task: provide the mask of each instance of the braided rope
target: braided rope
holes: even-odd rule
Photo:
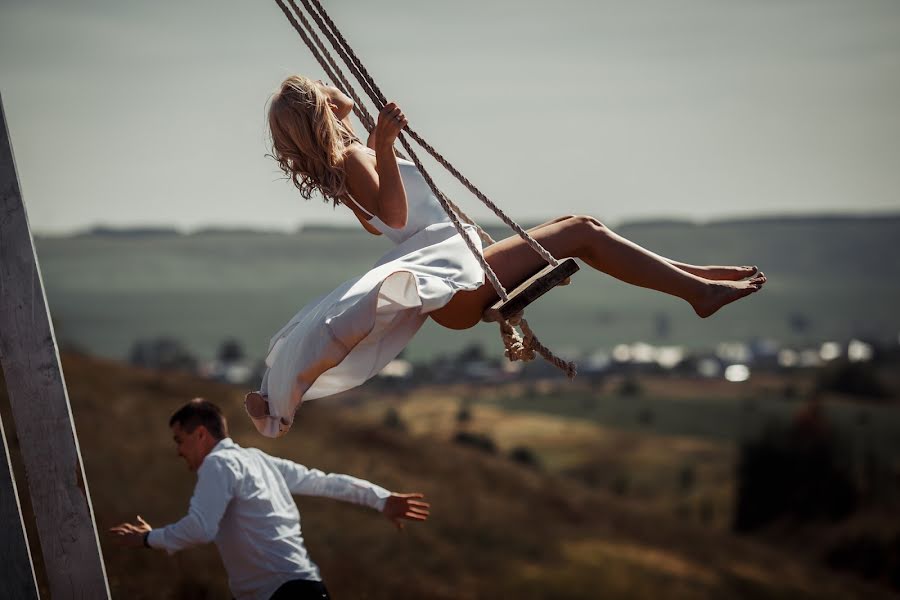
[[[440,194],[446,202],[460,218],[463,221],[467,224],[475,228],[483,244],[488,246],[497,242],[482,228],[464,212],[452,201],[442,193]]]
[[[313,8],[310,0],[300,0],[303,5],[311,15],[337,52],[341,55],[372,100],[378,108],[383,108],[388,102],[348,44],[317,0],[313,0],[317,9]],[[454,211],[450,206],[446,197],[440,190],[415,153],[402,132],[398,138],[446,213],[472,254],[478,261],[489,281],[503,301],[508,301],[508,293],[493,270],[484,258],[482,252],[475,247]],[[293,0],[288,0],[296,7]]]
[[[335,78],[334,73],[328,75],[340,90],[346,94],[350,95],[354,102],[353,110],[369,134],[374,130],[376,123],[357,94],[355,90],[336,63],[302,11],[293,0],[289,0],[294,11],[306,29],[306,33],[302,31],[299,25],[288,13],[281,0],[276,0],[294,27],[305,41],[307,46],[328,74],[329,72],[322,59],[322,54],[334,69],[339,81]],[[308,40],[307,35],[313,39],[320,50],[321,54],[314,49]],[[329,38],[333,46],[335,42],[327,30],[322,29]],[[353,70],[353,65],[348,61],[348,57],[342,54],[344,60]],[[406,158],[401,152],[395,151],[400,158]],[[361,76],[357,73],[353,74],[359,80]],[[322,27],[321,22],[317,18],[317,23]],[[367,91],[371,99],[371,90]],[[305,4],[308,11],[311,9]]]
[[[292,0],[289,0],[303,25],[302,27],[284,4],[283,0],[276,0],[282,11],[322,67],[329,79],[344,93],[350,96],[354,101],[353,110],[368,133],[374,129],[375,122],[365,105],[360,99],[340,68],[333,59],[303,14]],[[322,52],[317,52],[313,46],[312,39]],[[327,61],[323,60],[323,54]]]
[[[355,78],[360,81],[370,98],[376,106],[384,106],[386,99],[342,35],[321,5],[316,3],[322,14],[316,12],[307,0],[301,0],[325,35],[354,73]],[[339,76],[344,86],[356,105],[360,105],[368,120],[360,119],[370,133],[374,127],[374,123],[351,85],[335,62],[294,0],[288,0],[311,37],[315,40],[321,52]],[[435,188],[434,190],[443,198],[462,220],[476,229],[483,243],[490,245],[496,241],[457,205]],[[324,65],[320,56],[311,46],[297,24],[282,5],[282,9],[316,57],[320,64]],[[407,127],[414,139],[435,157],[436,151],[420,137]],[[446,162],[446,166],[456,173],[457,178],[463,177],[453,166]],[[470,190],[474,187],[469,182]]]
[[[407,126],[405,131],[437,161],[448,170],[451,174],[510,227],[540,256],[548,263],[553,266],[558,266],[558,260],[554,257],[538,242],[519,225],[509,217],[476,186],[411,128]],[[364,87],[369,87],[374,93],[371,97],[376,106],[383,107],[387,102],[386,98],[340,31],[327,13],[319,0],[301,0],[332,43],[345,60],[351,59],[356,71],[366,81],[360,80]],[[311,10],[309,4],[315,5],[318,15]],[[331,31],[326,31],[326,27]]]
[[[484,243],[491,244],[495,242],[488,234],[457,206],[441,191],[437,187],[417,157],[412,156],[412,151],[408,144],[401,139],[401,142],[413,158],[413,161],[421,172],[456,228],[466,242],[470,250],[479,260],[492,285],[504,300],[508,299],[506,292],[496,275],[484,260],[481,252],[477,251],[464,230],[455,217],[454,212],[467,223],[475,228]],[[284,5],[281,0],[276,0],[315,57],[325,70],[329,72],[326,62],[321,56],[324,55],[328,62],[332,66],[354,101],[355,106],[362,106],[370,122],[372,120],[355,91],[317,35],[301,10],[293,0],[288,0],[301,22],[295,20]],[[331,43],[338,51],[346,63],[350,64],[355,77],[360,81],[362,76],[371,81],[371,76],[361,74],[358,68],[354,70],[355,63],[346,52],[343,52],[338,42],[317,14],[311,7],[308,0],[301,0]],[[377,97],[381,102],[382,107],[386,103],[377,87],[363,85],[374,104],[378,104]],[[321,54],[311,45],[310,38],[315,40]],[[360,118],[369,132],[373,129],[367,125],[366,119]],[[306,28],[307,32],[301,29],[300,23]]]
[[[507,357],[511,360],[533,360],[536,351],[546,360],[566,373],[570,379],[576,375],[575,365],[558,357],[538,340],[521,313],[506,320],[497,310],[489,309],[484,312],[484,320],[499,322]],[[461,224],[460,219],[475,228],[484,243],[491,244],[495,241],[439,189],[401,131],[398,138],[471,252],[478,261],[497,294],[504,302],[508,300],[508,294],[493,270],[476,247]],[[304,6],[354,75],[376,107],[383,108],[387,103],[386,98],[322,6],[319,0],[300,0]],[[558,261],[526,231],[508,216],[445,158],[407,125],[406,133],[452,174],[522,238],[539,255],[552,266],[558,266]],[[333,68],[357,106],[362,104],[350,84],[318,37],[294,0],[288,0]],[[276,0],[292,24],[324,69],[329,72],[324,61],[286,9],[281,0]],[[367,119],[359,118],[370,132],[371,115],[362,107]],[[522,328],[524,338],[515,330],[517,326]]]
[[[355,70],[358,79],[372,99],[375,104],[380,107],[386,104],[387,100],[367,70],[319,1],[315,0],[301,0],[316,22],[351,69]]]
[[[318,0],[314,1],[314,6],[307,0],[301,0],[304,6],[310,13],[320,28],[362,85],[372,102],[378,107],[383,107],[388,101],[342,34]],[[438,189],[432,188],[436,195],[443,198],[462,220],[475,228],[483,242],[488,245],[495,243],[494,239],[459,207]],[[406,131],[433,156],[437,156],[445,162],[444,167],[452,170],[458,178],[463,177],[455,168],[438,155],[432,147],[407,126]],[[322,47],[323,52],[327,55],[328,51]],[[551,256],[550,261],[556,261]],[[295,10],[299,10],[295,5]]]
[[[380,110],[387,102],[382,96],[379,100],[380,93],[372,78],[360,71],[361,63],[349,55],[347,49],[339,42],[331,28],[335,25],[328,19],[331,27],[327,26],[320,15],[313,7],[308,0],[301,0],[301,2],[332,46],[338,53],[353,75],[362,86],[363,90],[372,100],[374,105]],[[294,0],[289,0],[297,14],[303,14]],[[323,44],[322,52],[328,56],[328,51]],[[337,35],[343,39],[339,31]],[[324,11],[319,4],[318,8]]]
[[[340,68],[336,63],[302,12],[293,0],[289,1],[300,20],[299,24],[281,0],[276,0],[290,22],[306,44],[309,49],[330,78],[335,81],[338,86],[344,88],[340,90],[350,95],[354,101],[354,111],[360,119],[367,131],[371,132],[374,127],[373,119]],[[439,190],[435,187],[433,188],[452,210],[458,214],[462,220],[476,229],[483,243],[489,245],[495,243],[494,239],[482,228],[470,218],[454,203]],[[310,39],[314,40],[320,51],[318,53],[313,46]],[[322,55],[327,59],[327,65]],[[333,45],[334,40],[329,38]],[[362,115],[357,108],[361,109]],[[321,22],[317,21],[321,27]]]
[[[527,347],[532,348],[538,352],[544,359],[565,372],[569,379],[573,379],[577,373],[577,367],[575,363],[570,361],[566,361],[556,355],[547,347],[540,342],[530,327],[524,316],[520,312],[518,323],[524,334],[524,343]]]
[[[446,159],[414,131],[407,126],[407,131],[411,137],[419,143],[423,148],[452,174],[472,193],[497,215],[504,223],[512,229],[542,258],[552,266],[557,266],[560,262],[551,254],[523,228],[511,218],[467,178],[463,175]]]
[[[435,194],[439,202],[471,252],[478,261],[491,284],[504,302],[508,301],[508,293],[493,270],[484,257],[482,252],[477,249],[461,223],[458,217],[452,209],[443,193],[439,190],[431,177],[422,164],[403,134],[401,133],[398,138],[403,146],[429,186]]]

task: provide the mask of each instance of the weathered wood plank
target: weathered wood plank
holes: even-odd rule
[[[497,309],[506,318],[516,314],[550,290],[551,290],[580,269],[579,265],[574,258],[567,258],[560,261],[556,267],[549,265],[518,286],[508,294],[508,302],[499,301],[491,307]]]
[[[22,200],[4,111],[0,99],[0,356],[27,479],[51,595],[54,599],[83,598],[109,598],[109,591],[71,412],[30,229]]]
[[[21,510],[2,418],[0,418],[1,457],[6,466],[0,464],[0,580],[3,584],[3,597],[12,600],[33,600],[38,598],[37,585]]]

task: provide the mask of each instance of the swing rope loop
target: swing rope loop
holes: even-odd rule
[[[575,365],[558,357],[537,339],[521,312],[506,319],[497,309],[489,308],[484,312],[483,321],[498,321],[507,357],[511,360],[532,360],[537,353],[572,378],[576,372]],[[375,128],[374,120],[295,1],[288,0],[297,18],[293,16],[283,0],[276,0],[279,6],[330,79],[354,101],[354,112],[369,133]],[[459,220],[473,227],[487,246],[496,242],[439,189],[412,148],[402,131],[398,139],[430,188],[503,302],[509,301],[508,293]],[[375,106],[380,110],[388,103],[386,98],[326,11],[319,0],[300,0],[306,10],[335,49]],[[478,188],[418,134],[407,125],[403,131],[408,135],[511,228],[540,256],[555,268],[560,262],[525,230],[508,216]],[[516,331],[516,327],[523,329],[521,335]]]

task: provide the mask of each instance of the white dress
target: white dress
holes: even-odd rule
[[[263,377],[260,392],[268,403],[269,416],[252,419],[259,432],[268,437],[278,437],[288,431],[301,401],[324,397],[356,387],[375,375],[401,352],[425,321],[428,313],[445,306],[457,291],[478,289],[484,282],[484,272],[413,163],[398,158],[399,170],[406,194],[408,207],[407,225],[401,229],[392,229],[373,215],[369,223],[395,243],[395,247],[385,255],[364,275],[345,282],[332,292],[307,304],[272,338],[266,360],[267,369]],[[475,227],[466,225],[465,229],[477,248],[482,249]],[[324,365],[336,365],[315,377]]]

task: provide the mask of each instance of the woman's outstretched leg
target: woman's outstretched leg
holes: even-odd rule
[[[736,281],[748,278],[754,276],[758,273],[758,268],[754,266],[727,266],[711,265],[703,266],[684,263],[667,258],[666,260],[676,267],[689,273],[705,279],[717,281]]]
[[[709,280],[686,270],[696,266],[679,263],[683,268],[618,235],[592,217],[574,216],[557,219],[532,230],[532,236],[556,257],[577,257],[592,267],[630,284],[652,289],[684,299],[690,303],[699,316],[708,317],[725,305],[756,291],[765,283],[765,276],[761,274],[746,280]],[[485,249],[485,257],[506,289],[512,289],[546,264],[518,235],[499,242]],[[454,329],[468,328],[478,322],[484,309],[497,300],[497,293],[487,284],[477,290],[457,293],[448,305],[432,314],[435,322]]]
[[[709,265],[697,265],[685,263],[664,257],[661,257],[676,267],[682,270],[702,278],[712,280],[728,280],[735,281],[745,279],[754,275],[758,272],[758,268],[754,266]],[[534,227],[527,231],[533,236],[540,229],[567,219],[576,218],[572,216],[563,216]]]

